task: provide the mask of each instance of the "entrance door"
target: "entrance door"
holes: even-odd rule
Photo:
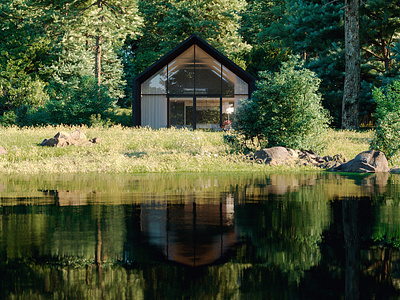
[[[194,116],[194,97],[170,97],[168,103],[169,101],[169,122],[168,126],[174,126],[172,127],[182,128],[186,127],[189,128],[193,128]]]

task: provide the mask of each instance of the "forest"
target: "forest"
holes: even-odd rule
[[[332,127],[341,127],[345,66],[345,42],[344,13],[348,1],[340,0],[135,0],[0,0],[0,125],[86,124],[107,119],[112,108],[130,108],[132,100],[132,79],[179,43],[194,33],[198,35],[257,78],[264,72],[275,72],[295,54],[302,59],[304,67],[315,73],[320,80],[319,91],[323,107],[329,111]],[[400,55],[400,1],[366,0],[361,3],[359,9],[359,24],[361,80],[359,98],[359,123],[364,126],[374,124],[374,113],[376,106],[372,91],[376,87],[383,87],[390,84],[399,77]]]

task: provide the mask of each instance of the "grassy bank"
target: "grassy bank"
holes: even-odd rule
[[[0,172],[9,174],[16,173],[29,174],[52,173],[85,173],[89,172],[106,173],[181,172],[252,172],[317,170],[311,167],[295,168],[285,166],[277,167],[270,167],[243,160],[243,155],[234,151],[223,139],[224,132],[212,132],[171,129],[152,130],[144,128],[138,129],[116,126],[108,128],[100,127],[73,127],[63,126],[53,127],[52,126],[37,128],[0,127],[0,146],[4,147],[8,152],[0,157]],[[368,149],[369,140],[372,136],[372,131],[357,132],[353,131],[339,131],[331,130],[326,138],[328,146],[322,155],[344,154],[350,159],[360,152]],[[50,138],[60,131],[72,132],[77,129],[83,130],[88,139],[98,137],[102,138],[102,143],[98,145],[77,147],[71,146],[61,148],[43,147],[38,145],[46,138]]]

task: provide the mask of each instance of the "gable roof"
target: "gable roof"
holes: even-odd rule
[[[204,40],[197,35],[193,34],[170,51],[134,78],[134,82],[142,83],[164,67],[169,63],[175,59],[193,45],[200,47],[204,51],[246,82],[248,83],[251,90],[254,90],[254,86],[255,78],[250,74],[244,70]]]

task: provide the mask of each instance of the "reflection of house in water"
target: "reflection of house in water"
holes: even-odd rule
[[[155,204],[142,204],[141,215],[141,229],[144,236],[148,238],[149,244],[156,247],[160,251],[167,260],[194,267],[210,264],[225,258],[236,242],[236,233],[234,223],[234,203],[232,195],[229,195],[219,203],[196,204],[195,198],[192,203],[180,204],[167,203]]]

